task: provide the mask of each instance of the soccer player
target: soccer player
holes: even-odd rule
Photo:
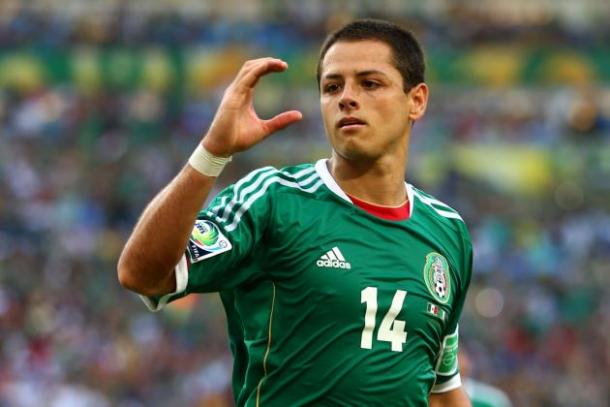
[[[267,136],[301,119],[299,111],[286,111],[268,120],[259,119],[252,105],[254,88],[262,75],[287,69],[287,63],[270,57],[246,62],[226,91],[212,123],[185,168],[148,204],[125,246],[118,265],[120,284],[142,295],[153,310],[190,293],[219,292],[227,314],[229,335],[235,362],[233,386],[237,406],[470,406],[462,389],[457,365],[458,321],[470,279],[472,251],[467,229],[457,211],[404,181],[411,127],[425,112],[429,91],[424,81],[424,58],[419,44],[409,32],[393,24],[376,20],[357,20],[331,34],[323,44],[317,68],[322,116],[332,150],[331,159],[279,169],[268,167],[255,170],[217,195],[205,209],[201,209],[220,171],[233,154],[251,148]]]

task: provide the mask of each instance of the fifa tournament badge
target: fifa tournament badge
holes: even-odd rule
[[[450,294],[450,284],[449,268],[447,260],[441,255],[438,253],[432,252],[427,255],[423,271],[423,275],[426,285],[430,292],[437,301],[442,304],[446,304],[448,302]]]

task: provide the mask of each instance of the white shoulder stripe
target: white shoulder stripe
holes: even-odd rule
[[[228,196],[224,195],[220,200],[220,202],[216,205],[212,207],[208,208],[208,212],[212,212],[215,213],[222,208],[224,208],[226,205],[228,198]]]
[[[290,181],[276,176],[267,179],[260,189],[256,193],[249,197],[247,201],[243,204],[237,212],[232,222],[226,227],[226,231],[230,232],[236,229],[244,213],[251,207],[254,202],[264,195],[268,188],[274,183],[278,183],[282,185],[300,189],[305,192],[314,193],[324,182],[320,179],[312,185],[308,187],[304,187],[314,179],[317,178],[317,174],[313,174],[311,177],[299,182]]]
[[[277,181],[280,177],[277,176],[278,172],[274,171],[272,177],[270,172],[262,176],[246,189],[250,189],[248,193],[252,192],[260,187],[260,184],[264,182],[261,190],[257,191],[254,195],[249,196],[244,205],[245,195],[240,200],[237,193],[233,194],[233,199],[226,205],[227,197],[223,197],[219,204],[207,210],[205,214],[219,223],[223,223],[227,222],[232,213],[236,212],[239,219],[248,208],[242,211],[243,205],[251,206],[250,200],[254,197],[257,199],[265,193],[274,180],[283,185],[294,186],[305,191],[307,190],[302,188],[308,184],[316,178],[315,174],[301,181],[294,182],[281,179],[286,182]],[[310,173],[316,171],[311,168],[307,168],[292,175],[294,177]],[[218,211],[224,209],[222,216]],[[235,223],[235,219],[231,223]]]
[[[451,218],[458,219],[463,221],[462,217],[457,213],[456,212],[452,212],[440,210],[432,206],[431,206],[437,213],[447,218]]]
[[[309,166],[305,168],[293,174],[292,174],[285,172],[281,172],[284,174],[290,175],[288,176],[296,179],[301,177],[314,171],[315,171],[315,168],[313,166]]]
[[[251,194],[255,191],[259,189],[262,184],[266,183],[267,180],[278,177],[280,173],[285,175],[287,174],[278,171],[270,174],[266,174],[258,179],[254,183],[240,191],[239,196],[235,195],[232,202],[232,207],[225,211],[225,216],[223,216],[224,221],[228,220],[228,217],[236,204],[241,204],[249,199]],[[315,171],[312,167],[311,167],[300,171],[290,176],[292,178],[296,180],[296,178],[303,177]],[[311,177],[306,180],[301,182],[306,183],[311,180]]]
[[[237,195],[239,190],[245,183],[249,182],[253,179],[261,174],[273,172],[276,169],[271,166],[267,166],[253,171],[233,185],[233,192],[234,200]],[[218,215],[220,215],[218,212],[223,209],[225,213],[227,209],[226,200],[221,200],[220,204],[208,209]]]
[[[426,204],[436,212],[440,215],[447,218],[451,218],[458,219],[463,221],[462,217],[456,212],[441,209],[434,206],[433,204],[441,205],[447,209],[451,209],[449,206],[435,199],[430,198],[422,195],[415,190],[413,190],[415,196],[421,201]]]
[[[226,196],[221,199],[218,205],[210,208],[206,211],[207,216],[214,219],[218,223],[226,223],[233,212],[242,213],[241,209],[247,194],[252,193],[255,189],[263,188],[262,193],[260,189],[253,195],[261,196],[267,189],[271,182],[265,182],[270,180],[273,181],[279,179],[277,170],[266,174],[257,179],[254,183],[247,187],[245,193],[239,195],[235,190],[235,184],[233,197],[229,203],[226,202],[229,197]],[[289,186],[296,185],[297,187],[306,185],[317,177],[311,176],[303,181],[292,182]],[[292,176],[294,177],[313,172],[311,168],[307,168],[296,173]],[[252,196],[248,196],[247,204]],[[240,182],[243,186],[244,177]],[[222,215],[218,211],[223,210]],[[284,182],[279,183],[286,185]],[[264,183],[262,187],[260,185]]]
[[[274,177],[277,177],[280,172],[278,171],[274,171],[259,178],[252,184],[242,190],[239,191],[239,194],[235,193],[232,201],[242,202],[246,200],[246,196],[252,192],[258,189],[261,184],[267,179]],[[314,171],[313,168],[310,167],[295,174],[291,177],[295,179],[308,174]],[[281,174],[286,174],[285,172]]]
[[[423,202],[429,205],[436,205],[441,206],[447,209],[452,209],[450,206],[438,200],[424,195],[415,190],[414,191],[414,192],[420,199]]]
[[[419,194],[421,198],[426,200],[426,202],[432,205],[437,205],[448,209],[452,209],[450,206],[436,199],[429,197],[427,197],[421,194]]]
[[[234,184],[233,189],[234,195],[237,195],[239,189],[246,183],[250,181],[257,176],[265,172],[269,173],[270,172],[274,172],[275,168],[271,166],[267,166],[253,171],[245,177],[240,180],[236,183]]]
[[[273,171],[268,171],[257,179],[254,183],[240,190],[239,188],[243,185],[243,182],[236,184],[233,189],[233,198],[224,208],[223,214],[220,218],[221,222],[226,222],[233,211],[235,206],[245,201],[247,196],[257,189],[268,179],[276,177],[279,172],[272,167],[265,167]],[[315,171],[314,167],[308,167],[294,174],[289,177],[296,178],[304,176]],[[262,174],[262,171],[258,172]]]

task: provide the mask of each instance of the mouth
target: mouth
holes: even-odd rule
[[[357,118],[353,117],[345,117],[343,118],[337,122],[337,127],[340,129],[353,129],[361,127],[367,124],[366,123],[366,122]]]

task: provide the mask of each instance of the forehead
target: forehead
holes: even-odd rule
[[[356,41],[338,41],[330,47],[325,55],[321,65],[321,77],[323,78],[327,75],[344,75],[354,72],[373,70],[381,71],[387,74],[399,74],[392,61],[392,51],[390,46],[384,42],[376,40],[358,40]]]

